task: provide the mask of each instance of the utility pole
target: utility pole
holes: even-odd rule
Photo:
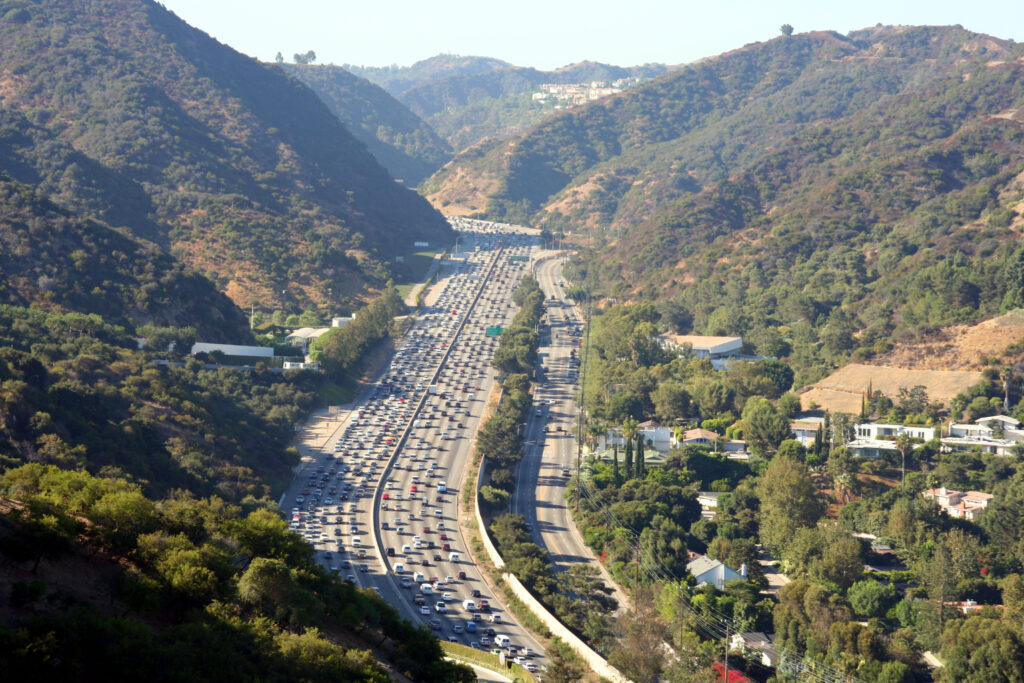
[[[724,667],[723,681],[729,682],[729,662],[728,658],[729,654],[729,641],[730,619],[725,619],[725,644]]]

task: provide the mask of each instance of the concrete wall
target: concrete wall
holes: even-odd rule
[[[503,577],[512,589],[513,593],[548,627],[550,631],[569,645],[596,674],[618,683],[628,683],[627,679],[613,667],[602,657],[565,626],[540,603],[512,573],[503,573]],[[483,521],[480,511],[479,491],[486,467],[486,460],[483,460],[478,474],[475,512],[477,521],[480,527],[484,546],[491,561],[500,569],[506,565],[489,536],[489,532]]]

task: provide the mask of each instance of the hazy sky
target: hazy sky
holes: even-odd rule
[[[1024,40],[1024,0],[973,2],[966,0],[769,0],[588,0],[513,0],[505,2],[482,0],[312,0],[287,2],[263,0],[162,0],[163,4],[188,22],[241,52],[268,61],[280,50],[290,62],[293,53],[315,50],[319,63],[375,65],[408,64],[441,53],[490,56],[519,65],[548,69],[587,59],[625,66],[648,62],[685,63],[777,36],[780,24],[789,23],[799,32],[830,29],[841,33],[878,24],[961,24],[967,29],[1009,39]]]

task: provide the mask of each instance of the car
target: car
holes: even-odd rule
[[[473,598],[477,598],[481,597],[481,593],[479,589],[474,589],[471,591]]]
[[[424,615],[428,615],[432,614],[430,608],[424,605],[419,608],[419,610],[420,614]]]
[[[467,576],[466,572],[464,571],[459,571],[457,574],[458,579],[461,580],[466,580]]]
[[[472,621],[465,621],[465,629],[467,633],[474,633],[478,630],[476,624]]]
[[[434,608],[436,612],[441,613],[446,612],[446,604],[440,601],[435,603]]]

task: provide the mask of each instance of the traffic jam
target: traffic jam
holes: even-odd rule
[[[305,461],[291,490],[296,493],[290,508],[290,527],[315,547],[317,560],[346,580],[376,591],[406,614],[412,614],[448,640],[484,650],[496,650],[534,672],[542,662],[538,644],[492,599],[478,569],[467,556],[458,521],[458,486],[471,456],[471,441],[496,378],[491,363],[501,329],[516,315],[511,293],[528,269],[534,237],[471,219],[453,219],[463,250],[452,254],[447,274],[421,309],[377,382],[356,401],[324,452]]]

